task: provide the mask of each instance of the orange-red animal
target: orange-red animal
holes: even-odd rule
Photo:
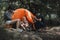
[[[33,24],[34,27],[34,21],[33,21],[35,17],[31,12],[26,9],[22,8],[20,8],[15,10],[13,15],[12,16],[12,20],[19,19],[23,21],[23,19],[24,15],[27,19],[29,23]],[[34,28],[35,30],[35,27]]]

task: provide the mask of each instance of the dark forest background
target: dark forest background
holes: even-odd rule
[[[34,15],[36,14],[40,15],[38,14],[43,14],[44,17],[46,22],[47,26],[60,26],[60,0],[0,0],[0,24],[1,26],[4,22],[3,17],[5,16],[3,16],[5,11],[9,5],[13,5],[11,6],[15,8],[21,7],[19,8],[25,8],[31,11]]]

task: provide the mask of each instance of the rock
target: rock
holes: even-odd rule
[[[53,27],[49,30],[52,31],[60,32],[60,27]]]

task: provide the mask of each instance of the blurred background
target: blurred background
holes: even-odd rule
[[[60,0],[0,0],[0,24],[1,26],[4,22],[3,17],[4,19],[4,13],[9,5],[10,5],[15,8],[21,7],[19,8],[25,8],[29,10],[35,15],[35,14],[38,15],[42,14],[44,18],[47,25],[48,26],[60,26]]]

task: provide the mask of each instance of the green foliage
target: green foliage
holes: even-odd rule
[[[35,13],[40,13],[44,15],[46,19],[47,21],[47,19],[50,20],[51,18],[51,14],[55,14],[59,16],[57,17],[60,18],[60,0],[0,0],[0,10],[1,10],[0,12],[1,16],[0,14],[0,20],[4,14],[4,13],[6,9],[10,4],[14,6],[16,7],[14,8],[18,8],[18,7],[22,8],[22,7],[27,9],[31,11],[32,13],[37,14]],[[48,18],[46,17],[47,15],[47,13],[49,17]],[[54,18],[53,17],[53,19],[54,19]]]

